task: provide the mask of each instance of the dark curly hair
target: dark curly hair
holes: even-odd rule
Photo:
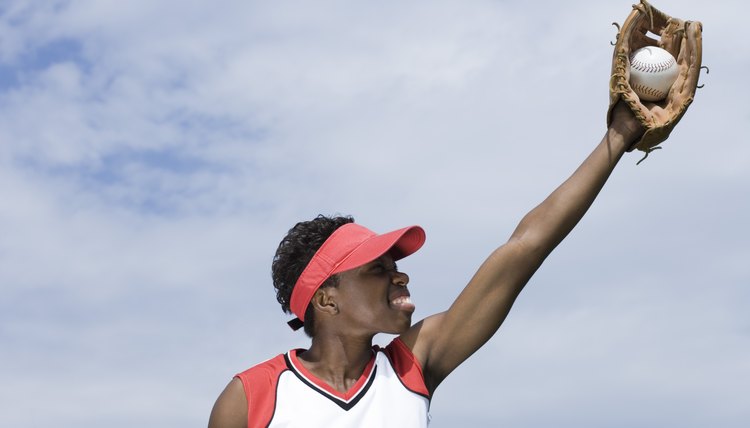
[[[279,245],[272,262],[272,278],[278,301],[281,305],[284,312],[291,313],[290,304],[292,291],[297,280],[315,253],[335,230],[345,224],[355,222],[351,216],[340,216],[330,217],[318,215],[315,219],[298,223],[290,229]],[[312,338],[314,330],[314,313],[310,304],[305,313],[304,332]],[[338,285],[338,275],[333,275],[322,284],[321,288],[334,286]]]

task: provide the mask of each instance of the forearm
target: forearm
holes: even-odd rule
[[[425,368],[426,383],[432,392],[450,372],[484,344],[494,334],[505,319],[518,295],[525,285],[547,256],[572,229],[590,206],[626,149],[626,139],[619,133],[610,128],[600,143],[571,176],[523,218],[507,243],[495,250],[479,269],[448,311],[425,320],[402,338],[412,350]]]
[[[511,236],[511,240],[518,240],[527,248],[531,250],[539,263],[561,242],[580,220],[593,202],[622,156],[634,139],[635,133],[616,125],[609,129],[602,140],[575,172],[543,201],[523,218]]]
[[[504,320],[521,290],[546,257],[572,229],[589,208],[623,154],[642,131],[630,121],[616,120],[598,145],[577,170],[546,199],[524,217],[508,242],[494,251],[482,265],[448,311],[429,318],[418,324],[402,337],[423,365],[431,391],[456,367],[486,342],[496,331]]]

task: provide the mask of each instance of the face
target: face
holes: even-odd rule
[[[340,321],[346,325],[367,333],[378,333],[401,334],[411,326],[411,317],[416,307],[411,303],[410,296],[407,286],[409,279],[405,273],[399,272],[395,263],[390,255],[385,255],[374,261],[362,266],[339,274],[339,284],[336,288],[336,301],[339,311]]]

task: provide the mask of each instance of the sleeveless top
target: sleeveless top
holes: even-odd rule
[[[306,370],[296,356],[303,350],[293,350],[270,359],[236,375],[241,380],[248,403],[248,428],[267,427],[271,428],[282,427],[372,428],[401,427],[426,428],[429,422],[429,395],[419,363],[406,345],[398,337],[384,348],[373,346],[373,355],[358,381],[345,393],[338,392]]]

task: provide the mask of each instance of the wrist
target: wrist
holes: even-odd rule
[[[607,139],[610,143],[612,148],[614,148],[623,153],[632,149],[634,145],[638,142],[643,134],[643,130],[636,127],[629,127],[617,122],[613,122],[609,127],[607,131]]]
[[[643,135],[645,130],[641,122],[636,119],[634,115],[630,110],[623,102],[619,102],[615,107],[613,111],[612,119],[607,132],[622,139],[628,149],[634,145]]]
[[[628,149],[638,142],[643,135],[645,130],[639,123],[635,122],[628,124],[617,122],[613,122],[607,131],[611,136],[621,140]]]

